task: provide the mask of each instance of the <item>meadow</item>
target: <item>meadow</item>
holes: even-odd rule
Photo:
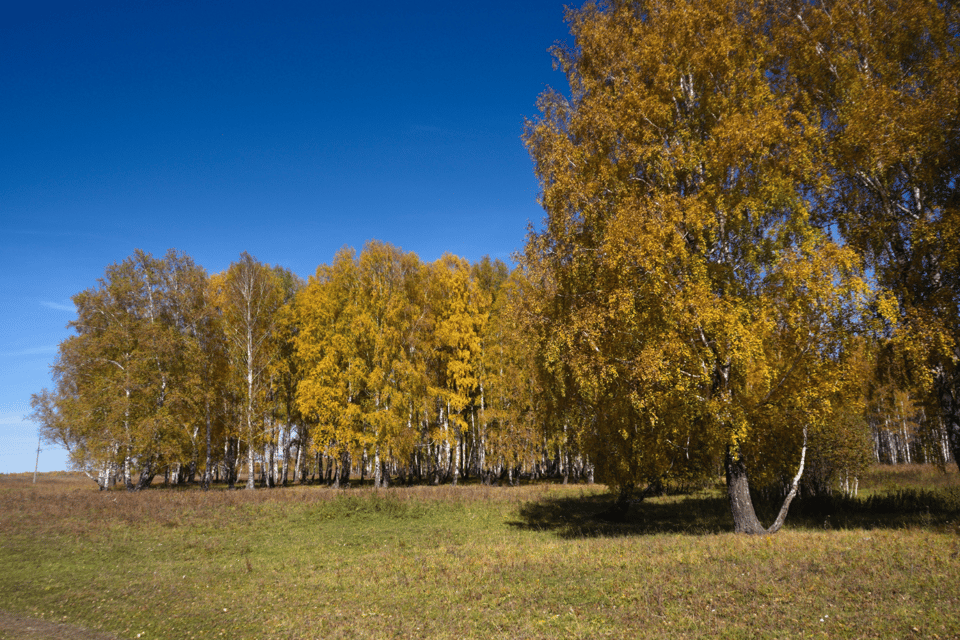
[[[6,617],[67,625],[60,637],[145,638],[657,638],[661,637],[778,638],[960,638],[960,479],[955,468],[877,467],[863,480],[858,498],[795,501],[784,530],[770,537],[732,535],[732,522],[719,486],[647,499],[620,522],[603,518],[611,502],[601,486],[534,484],[517,487],[461,486],[331,489],[312,485],[249,491],[154,487],[136,494],[118,490],[99,492],[92,481],[74,474],[42,474],[35,485],[30,474],[0,475],[0,610]],[[21,637],[10,623],[0,637]]]

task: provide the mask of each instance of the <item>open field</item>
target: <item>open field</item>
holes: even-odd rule
[[[70,624],[60,637],[80,638],[78,628],[115,638],[458,638],[813,637],[960,638],[960,479],[954,467],[944,475],[929,467],[879,468],[861,482],[861,499],[830,502],[798,500],[783,532],[766,538],[736,536],[718,490],[656,498],[634,508],[626,522],[610,523],[596,517],[609,506],[601,487],[542,485],[502,488],[477,486],[334,490],[316,487],[245,491],[152,488],[139,494],[100,491],[82,475],[46,474],[33,486],[31,474],[0,476],[0,611],[1,637],[58,637],[22,634],[28,620]]]

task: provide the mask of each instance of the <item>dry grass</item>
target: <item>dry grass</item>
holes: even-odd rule
[[[596,519],[608,500],[597,487],[541,485],[507,488],[473,486],[335,490],[313,487],[248,491],[151,490],[140,493],[98,492],[91,481],[71,475],[44,475],[36,486],[29,475],[0,477],[0,609],[105,631],[127,638],[400,638],[871,637],[960,637],[960,539],[952,497],[959,490],[957,473],[941,476],[929,467],[875,471],[867,494],[884,497],[913,490],[921,499],[887,503],[919,513],[884,514],[864,500],[833,504],[831,508],[859,509],[867,515],[833,514],[827,523],[800,510],[784,532],[769,538],[734,537],[721,500],[714,492],[649,500],[620,524]],[[933,485],[933,493],[915,491]]]
[[[940,469],[932,465],[878,465],[868,470],[860,484],[861,489],[870,492],[885,492],[900,489],[948,489],[960,486],[960,479],[957,465],[951,463]]]

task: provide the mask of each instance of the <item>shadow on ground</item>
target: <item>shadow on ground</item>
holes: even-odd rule
[[[726,497],[718,491],[713,495],[704,493],[648,499],[632,506],[624,513],[615,509],[612,495],[606,494],[545,498],[520,505],[517,519],[507,524],[520,529],[551,532],[563,538],[644,535],[667,533],[699,535],[733,531],[733,522]],[[793,502],[785,525],[787,529],[813,530],[836,529],[864,529],[917,527],[953,531],[960,534],[960,487],[946,490],[902,490],[864,498],[832,496],[798,498]],[[757,514],[766,526],[775,519],[780,504],[757,497],[755,501]]]

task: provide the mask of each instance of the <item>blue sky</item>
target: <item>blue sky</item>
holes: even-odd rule
[[[169,247],[184,251],[211,273],[225,269],[243,251],[307,277],[344,245],[357,247],[376,237],[433,261],[447,251],[474,261],[486,254],[508,260],[522,245],[527,224],[542,219],[532,164],[521,143],[523,117],[536,117],[536,98],[548,84],[562,90],[565,78],[553,69],[548,46],[568,37],[560,1],[363,3],[206,1],[39,2],[0,8],[0,301],[0,473],[33,471],[37,445],[35,424],[23,421],[31,394],[50,384],[49,366],[73,316],[71,295],[95,285],[107,265],[122,260],[138,248],[161,256]],[[40,456],[40,470],[66,469],[66,453],[46,445]]]

